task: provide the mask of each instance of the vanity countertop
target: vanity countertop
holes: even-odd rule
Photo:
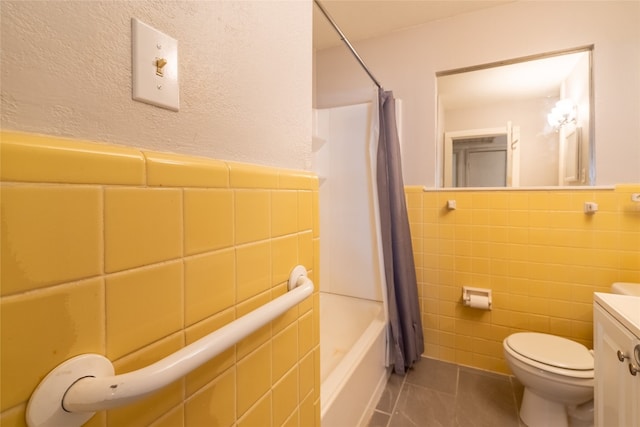
[[[640,337],[640,297],[636,296],[623,295],[603,293],[594,293],[594,303],[598,304],[622,324],[637,337]]]

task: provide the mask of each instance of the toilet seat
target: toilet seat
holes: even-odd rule
[[[590,351],[582,344],[560,337],[547,334],[528,332],[512,334],[504,340],[505,347],[513,356],[530,365],[548,372],[575,378],[594,378],[594,360]]]

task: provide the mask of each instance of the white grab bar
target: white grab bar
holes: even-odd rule
[[[124,374],[115,375],[112,363],[102,355],[94,354],[84,354],[65,361],[49,373],[36,389],[29,400],[26,413],[28,427],[79,427],[90,419],[96,411],[119,407],[133,402],[155,392],[187,374],[257,330],[305,299],[313,293],[314,286],[303,266],[296,266],[291,273],[289,281],[289,292],[232,322],[159,361],[144,368]]]

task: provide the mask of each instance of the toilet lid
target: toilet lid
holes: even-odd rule
[[[593,357],[587,348],[581,344],[561,337],[547,334],[528,332],[511,334],[507,339],[507,344],[516,352],[528,358],[544,364],[571,370],[594,370],[594,361]]]

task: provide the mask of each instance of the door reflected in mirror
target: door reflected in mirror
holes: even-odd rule
[[[477,129],[445,133],[444,144],[444,187],[492,187],[519,186],[519,167],[520,163],[518,146],[519,140],[519,127],[509,122],[503,128]]]
[[[562,129],[564,135],[561,141],[561,152],[564,158],[561,162],[562,167],[560,176],[565,185],[573,185],[582,182],[584,179],[584,172],[581,161],[581,127],[571,126],[565,129]]]
[[[521,187],[577,185],[592,185],[595,180],[593,151],[591,54],[593,46],[567,50],[462,69],[437,73],[438,105],[438,153],[441,170],[439,180],[441,187]]]

